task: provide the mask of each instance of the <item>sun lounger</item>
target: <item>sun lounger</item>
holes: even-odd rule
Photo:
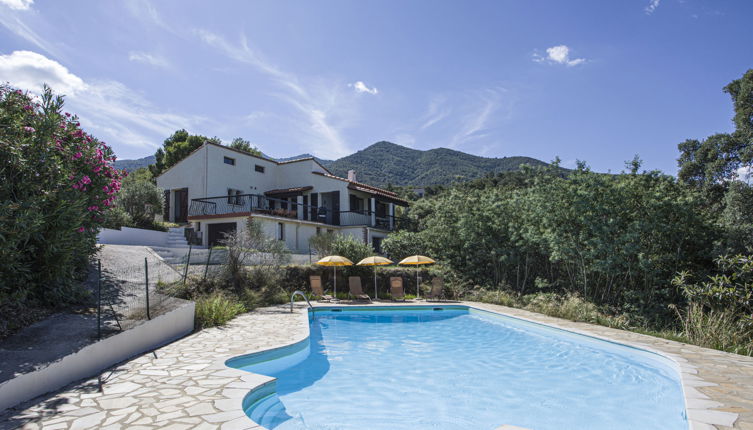
[[[354,298],[358,300],[364,300],[370,302],[372,301],[369,296],[363,292],[361,282],[361,278],[358,276],[349,276],[349,295]]]
[[[432,286],[431,291],[427,294],[426,299],[429,300],[438,300],[444,297],[443,291],[444,283],[442,278],[437,277],[432,280]]]
[[[400,277],[390,277],[390,292],[393,301],[401,300],[405,302],[405,294],[403,284],[403,279]]]
[[[333,296],[326,294],[322,287],[321,276],[316,275],[312,275],[310,278],[310,284],[313,295],[319,297],[319,301],[329,301],[333,300]]]

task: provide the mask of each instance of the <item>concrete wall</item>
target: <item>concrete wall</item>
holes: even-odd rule
[[[97,239],[97,243],[104,244],[130,245],[153,246],[167,246],[167,241],[168,233],[159,231],[125,227],[120,230],[103,228],[99,233]]]
[[[275,178],[277,163],[234,151],[226,147],[219,147],[215,145],[206,145],[208,151],[206,169],[208,173],[208,183],[207,190],[205,195],[190,198],[211,197],[227,195],[227,188],[239,190],[244,194],[262,194],[266,191],[277,188]],[[224,156],[235,159],[235,165],[224,164]],[[265,173],[255,172],[255,165],[264,166]],[[194,173],[189,171],[189,175]]]
[[[139,354],[151,350],[182,337],[192,332],[194,327],[194,302],[187,302],[174,310],[126,331],[87,346],[77,352],[34,372],[23,374],[0,384],[0,411],[49,392],[54,391],[70,383],[93,376],[113,365]]]

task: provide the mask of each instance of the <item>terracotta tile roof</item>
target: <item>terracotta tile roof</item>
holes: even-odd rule
[[[349,183],[348,188],[371,194],[378,195],[391,200],[401,205],[407,206],[409,201],[399,198],[397,194],[393,192],[369,185],[349,180],[345,178],[339,177],[331,174],[327,174],[319,172],[312,172],[312,173]]]
[[[301,193],[305,191],[313,189],[313,186],[303,186],[299,187],[295,187],[283,189],[276,189],[263,192],[266,195],[295,194]]]

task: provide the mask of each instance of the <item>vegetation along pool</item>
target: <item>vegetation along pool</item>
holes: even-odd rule
[[[236,358],[228,361],[229,366],[278,378],[276,382],[247,396],[244,406],[247,416],[265,427],[278,430],[321,429],[493,429],[506,424],[537,430],[594,429],[688,430],[682,386],[674,363],[654,353],[463,306],[399,308],[318,308],[310,314],[310,339],[288,348]]]

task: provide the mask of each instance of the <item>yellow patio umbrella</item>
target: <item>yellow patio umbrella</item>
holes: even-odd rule
[[[357,265],[366,266],[374,266],[374,279],[375,295],[375,299],[379,298],[378,297],[377,281],[376,270],[376,266],[383,265],[388,265],[394,262],[384,257],[378,256],[372,256],[363,259],[357,263]]]
[[[334,271],[334,298],[337,302],[336,285],[336,266],[350,266],[354,263],[345,257],[334,255],[323,258],[316,262],[317,265],[326,266],[332,266]]]
[[[420,255],[414,255],[405,258],[398,263],[400,265],[417,265],[434,264],[436,261],[428,257]],[[419,272],[417,267],[416,277],[417,279],[417,299],[420,298],[419,277]]]

